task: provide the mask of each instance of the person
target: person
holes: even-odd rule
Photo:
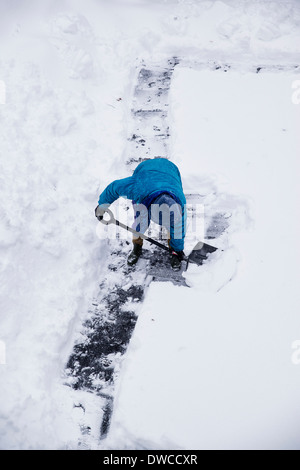
[[[134,221],[133,228],[139,233],[145,233],[149,225],[151,220],[158,224],[167,228],[168,234],[168,242],[171,254],[171,267],[175,270],[179,270],[184,256],[184,245],[186,214],[185,208],[186,200],[183,190],[180,172],[178,168],[175,164],[164,158],[147,159],[140,163],[131,176],[119,180],[115,180],[106,187],[99,197],[98,205],[95,210],[95,216],[101,221],[106,211],[111,204],[120,197],[126,197],[132,201],[134,212]],[[133,250],[129,255],[127,261],[129,265],[135,264],[138,260],[142,252],[143,239],[138,234],[133,236]]]

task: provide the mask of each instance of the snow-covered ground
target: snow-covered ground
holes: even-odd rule
[[[299,173],[299,109],[291,101],[291,83],[298,77],[289,73],[254,74],[250,73],[195,71],[177,66],[171,88],[173,112],[172,132],[174,157],[187,179],[189,172],[211,175],[211,189],[206,198],[214,204],[216,185],[221,189],[222,197],[228,200],[231,191],[249,198],[249,215],[253,220],[252,224],[240,214],[234,214],[228,234],[229,246],[226,251],[213,254],[210,262],[200,267],[190,266],[185,276],[191,288],[160,284],[151,284],[123,366],[111,433],[115,437],[111,445],[157,449],[300,448],[299,368],[292,361],[292,344],[299,336],[300,327],[298,282],[300,273],[298,241],[300,225],[297,215],[300,193],[297,182]],[[240,205],[238,196],[234,204]]]
[[[0,361],[0,448],[5,449],[59,449],[76,448],[87,402],[85,421],[93,430],[86,443],[92,448],[211,448],[266,447],[299,448],[299,366],[293,347],[300,334],[298,281],[299,277],[298,164],[300,106],[293,85],[299,76],[293,66],[299,63],[300,25],[300,4],[296,0],[284,2],[268,1],[101,1],[89,0],[8,2],[0,1],[0,71],[1,89],[0,112],[0,219],[0,342],[6,358]],[[150,285],[128,352],[123,360],[112,427],[107,441],[99,444],[97,432],[101,418],[101,398],[63,386],[62,372],[102,276],[102,261],[107,255],[106,240],[98,240],[93,212],[100,192],[108,182],[126,174],[124,153],[136,68],[142,59],[154,62],[175,54],[183,60],[175,70],[171,90],[171,158],[181,169],[185,188],[202,191],[208,206],[222,207],[232,215],[228,233],[219,242],[227,251],[216,253],[205,267],[190,269],[186,274],[190,289],[159,283]],[[212,62],[233,65],[227,72],[209,70]],[[270,70],[254,73],[256,67],[267,64]]]

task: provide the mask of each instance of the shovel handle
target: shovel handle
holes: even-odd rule
[[[103,217],[100,221],[105,225],[108,225],[113,223],[116,224],[116,219],[115,219],[113,214],[111,210],[110,209],[106,209],[106,210]],[[105,214],[108,214],[110,218],[108,219],[106,219],[104,218]]]

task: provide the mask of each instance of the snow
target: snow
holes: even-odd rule
[[[217,180],[223,196],[231,190],[240,195],[241,201],[247,196],[251,202],[253,223],[250,229],[243,218],[236,217],[232,220],[227,249],[214,254],[205,266],[190,266],[185,276],[191,288],[181,288],[163,284],[150,286],[123,367],[111,434],[116,436],[111,445],[126,447],[184,449],[254,449],[299,448],[299,372],[291,360],[292,343],[300,327],[298,308],[300,299],[298,286],[299,272],[299,251],[297,244],[300,228],[297,212],[300,191],[297,182],[299,171],[299,110],[291,101],[291,84],[298,76],[289,73],[261,75],[250,73],[223,72],[197,71],[177,66],[171,88],[173,116],[172,128],[174,157],[186,178],[198,168]]]
[[[298,303],[299,254],[298,187],[299,107],[292,98],[299,75],[290,69],[299,62],[300,6],[296,0],[286,2],[186,1],[107,1],[82,0],[10,2],[3,0],[0,6],[0,122],[1,153],[0,158],[0,252],[0,346],[5,352],[0,359],[0,448],[5,449],[130,448],[194,448],[244,447],[299,448],[298,360],[291,361],[299,335]],[[112,180],[126,175],[124,147],[130,125],[129,114],[136,71],[142,60],[159,63],[160,57],[176,56],[183,58],[173,75],[170,102],[171,110],[172,160],[179,165],[186,189],[200,189],[210,210],[221,208],[230,215],[229,231],[217,241],[225,251],[215,253],[204,267],[190,267],[186,275],[190,289],[161,283],[150,284],[129,349],[123,359],[111,432],[106,442],[98,443],[98,432],[102,417],[103,398],[64,386],[62,372],[103,275],[102,264],[107,255],[107,241],[97,236],[94,212],[100,191]],[[228,72],[209,70],[212,62],[234,65]],[[254,74],[250,68],[267,64],[274,70]],[[89,425],[91,434],[81,431]],[[275,69],[280,63],[287,71]]]

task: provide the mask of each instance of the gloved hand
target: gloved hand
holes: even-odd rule
[[[185,258],[185,256],[184,251],[180,251],[176,252],[173,250],[172,251],[172,255],[173,255],[177,256],[180,261],[184,260]]]
[[[185,259],[185,255],[184,251],[180,251],[179,253],[178,251],[178,255],[181,260],[184,260]]]
[[[175,252],[177,251],[172,251],[171,262],[171,266],[174,271],[179,271],[181,268],[181,262],[184,258],[185,256],[183,251]]]
[[[95,214],[96,218],[100,221],[102,220],[104,215],[106,211],[106,208],[103,207],[99,205],[95,208]]]

